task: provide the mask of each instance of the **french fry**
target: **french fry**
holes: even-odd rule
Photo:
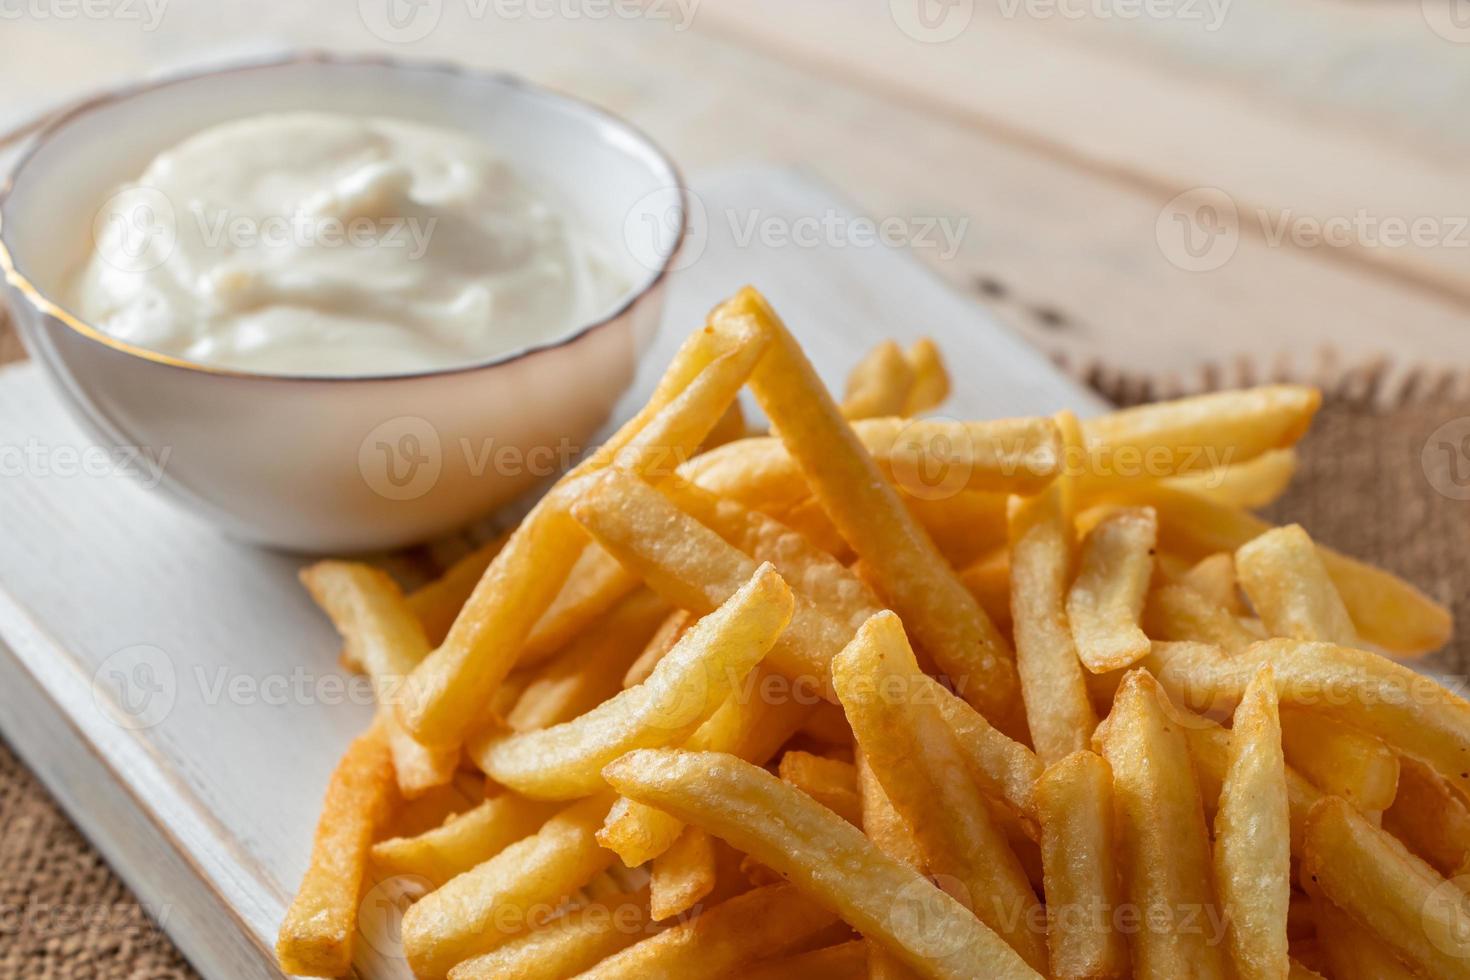
[[[1306,431],[1322,400],[1319,390],[1300,385],[1267,385],[1243,390],[1220,392],[1130,408],[1084,422],[1090,467],[1089,480],[1100,482],[1155,478],[1210,471],[1220,466],[1244,464],[1268,451],[1292,446]]]
[[[1308,820],[1302,873],[1322,895],[1363,929],[1367,930],[1418,973],[1437,978],[1470,977],[1470,915],[1463,894],[1386,833],[1373,826],[1347,802],[1331,796],[1316,803]]]
[[[1044,875],[1051,976],[1060,980],[1099,980],[1130,977],[1126,938],[1114,925],[1114,911],[1122,906],[1119,872],[1116,855],[1111,772],[1105,760],[1090,751],[1080,751],[1050,765],[1037,782],[1035,791]]]
[[[1331,939],[1320,947],[1334,980],[1413,980],[1420,975],[1408,967],[1390,950],[1341,911],[1321,897],[1313,897],[1318,933]]]
[[[1002,546],[972,563],[961,572],[961,580],[1002,633],[1012,633],[1010,557],[1008,547]]]
[[[1122,508],[1108,515],[1088,533],[1082,547],[1078,573],[1066,597],[1066,614],[1072,630],[1078,656],[1089,671],[1100,673],[1130,666],[1147,654],[1150,643],[1139,623],[1153,571],[1157,534],[1157,519],[1151,508]]]
[[[576,519],[603,545],[628,566],[637,570],[653,589],[678,606],[703,615],[721,604],[755,573],[756,560],[734,548],[647,483],[622,473],[608,472],[596,478],[573,509]],[[852,633],[822,611],[807,596],[797,593],[791,624],[769,654],[769,663],[791,678],[826,681],[831,659]]]
[[[1179,583],[1203,596],[1215,605],[1236,616],[1244,615],[1247,611],[1240,596],[1233,555],[1222,552],[1202,558],[1180,576]]]
[[[1453,877],[1463,873],[1470,858],[1470,807],[1434,770],[1412,758],[1400,758],[1399,778],[1393,803],[1383,813],[1382,826],[1401,840],[1412,851],[1446,877]]]
[[[840,707],[826,702],[822,702],[813,706],[811,712],[802,725],[799,733],[833,748],[850,747],[852,742],[852,733],[845,716]]]
[[[389,873],[421,876],[437,886],[493,857],[506,847],[533,834],[558,811],[555,804],[531,800],[508,791],[485,800],[471,810],[451,816],[445,823],[412,837],[396,837],[374,843],[371,852],[373,863]]]
[[[1185,585],[1170,584],[1161,586],[1149,594],[1141,619],[1146,634],[1153,639],[1175,642],[1193,642],[1213,644],[1232,652],[1243,650],[1258,639],[1227,610]]]
[[[716,871],[714,842],[706,832],[696,827],[686,827],[670,848],[650,862],[650,915],[653,920],[660,922],[691,910],[713,890],[716,882]]]
[[[359,900],[373,834],[386,819],[396,797],[392,760],[381,722],[351,744],[333,774],[327,790],[307,871],[282,923],[276,945],[277,960],[283,972],[313,976],[344,976],[351,968]]]
[[[428,641],[432,646],[442,642],[454,620],[485,570],[504,545],[508,535],[502,534],[480,546],[456,561],[438,578],[410,592],[406,597],[408,604],[423,626]]]
[[[1235,553],[1235,565],[1240,583],[1269,633],[1281,637],[1329,642],[1347,646],[1360,645],[1352,620],[1311,539],[1298,524],[1272,529],[1241,546]]]
[[[669,811],[686,822],[703,827],[784,876],[799,890],[844,919],[867,938],[884,946],[919,973],[934,980],[958,980],[985,977],[995,980],[1036,980],[1040,975],[968,910],[917,872],[882,854],[858,829],[766,771],[728,755],[642,749],[621,758],[604,771],[609,783],[624,795]],[[833,866],[846,869],[843,875],[831,874]]]
[[[410,800],[404,799],[394,808],[387,822],[381,829],[379,836],[416,836],[441,825],[452,817],[474,808],[486,798],[487,787],[484,777],[461,769],[445,784],[437,786]]]
[[[1290,817],[1280,721],[1271,666],[1265,665],[1254,676],[1233,716],[1228,763],[1215,818],[1214,870],[1219,900],[1227,922],[1227,942],[1236,980],[1278,980],[1289,971],[1288,922],[1291,888]]]
[[[1288,707],[1282,710],[1280,719],[1286,756],[1291,765],[1327,794],[1341,796],[1363,812],[1377,812],[1389,809],[1396,795],[1400,774],[1399,758],[1381,739],[1313,711]]]
[[[459,761],[458,751],[429,748],[419,743],[400,726],[391,706],[405,678],[430,651],[424,628],[391,578],[379,569],[357,562],[321,561],[302,570],[299,578],[342,636],[349,654],[370,675],[392,757],[399,790],[406,797],[414,797],[451,780]]]
[[[886,611],[871,618],[844,651],[833,660],[833,681],[859,745],[887,795],[913,830],[930,873],[952,877],[967,896],[977,917],[1000,935],[1038,972],[1046,971],[1045,938],[1029,914],[1037,903],[1026,875],[1003,834],[991,820],[988,807],[937,709],[919,698],[921,673],[897,616]]]
[[[966,568],[977,563],[987,556],[997,553],[1008,558],[1008,495],[994,492],[963,490],[953,494],[917,496],[905,493],[900,486],[903,503],[918,523],[923,527],[942,555],[955,568]],[[1009,622],[1009,609],[1007,604],[1003,618]]]
[[[645,589],[625,597],[593,628],[577,637],[551,661],[537,668],[505,720],[514,731],[532,731],[567,722],[591,710],[622,689],[622,680],[628,668],[669,612],[668,603]]]
[[[1035,813],[1034,786],[1044,770],[1041,762],[1030,749],[991,726],[979,713],[932,678],[920,676],[913,680],[916,698],[934,706],[954,738],[956,746],[968,765],[970,773],[987,793],[1006,804],[1023,821],[1033,820]]]
[[[748,437],[750,434],[742,405],[737,397],[729,406],[701,445],[700,450],[702,452]]]
[[[916,381],[915,371],[902,350],[895,342],[889,340],[881,342],[866,353],[849,374],[841,408],[844,416],[852,420],[890,416],[903,416]]]
[[[493,560],[441,645],[415,669],[408,686],[408,697],[397,706],[400,719],[414,736],[429,746],[458,745],[476,719],[477,708],[487,700],[514,665],[529,632],[554,599],[583,550],[586,538],[567,511],[580,478],[617,462],[626,467],[649,470],[667,464],[668,454],[691,454],[735,396],[768,342],[762,331],[737,324],[698,331],[682,347],[648,405],[587,460],[566,476],[532,509]]]
[[[1017,668],[1031,741],[1043,763],[1051,763],[1086,747],[1098,722],[1088,695],[1065,607],[1073,564],[1074,528],[1069,477],[1054,483],[1032,498],[1013,497],[1010,504],[1009,527],[1011,585],[1010,593]],[[1064,434],[1076,430],[1076,420],[1065,413],[1057,421]],[[1081,437],[1068,437],[1069,446]]]
[[[1296,472],[1298,458],[1295,449],[1283,448],[1270,450],[1249,461],[1205,472],[1193,473],[1166,480],[1169,486],[1193,493],[1219,504],[1253,511],[1273,503],[1284,494]]]
[[[746,969],[742,974],[742,980],[855,980],[864,980],[869,977],[867,945],[861,940],[851,940],[844,943],[782,958],[764,961]]]
[[[942,404],[949,397],[951,384],[949,375],[937,345],[930,338],[922,338],[910,345],[905,354],[914,372],[915,379],[903,414],[910,416],[919,415]]]
[[[612,894],[560,916],[543,926],[517,937],[490,951],[456,965],[448,973],[449,980],[557,980],[576,975],[650,935],[647,888],[639,892]]]
[[[1208,933],[1209,923],[1219,921],[1213,892],[1210,847],[1200,792],[1185,736],[1167,714],[1159,687],[1145,670],[1133,670],[1123,679],[1110,714],[1097,731],[1095,741],[1112,770],[1125,895],[1150,925],[1130,933],[1130,953],[1137,978],[1165,980],[1181,977],[1222,978],[1228,976],[1222,948]]]
[[[740,975],[754,962],[785,952],[834,921],[836,917],[789,885],[777,884],[739,895],[689,920],[627,948],[581,974],[581,980],[641,980],[652,977],[672,978]]]
[[[843,563],[850,563],[855,557],[850,547],[822,508],[820,502],[809,496],[780,512],[771,514],[792,530],[800,534],[813,544]]]
[[[1227,657],[1216,648],[1194,644],[1155,644],[1146,665],[1173,696],[1189,706],[1234,707],[1254,670],[1267,662],[1274,667],[1278,696],[1283,706],[1303,707],[1369,733],[1428,764],[1461,793],[1470,788],[1470,705],[1433,680],[1374,653],[1334,645],[1277,639],[1256,643],[1244,652]]]
[[[856,772],[852,764],[798,750],[789,750],[781,757],[777,772],[782,780],[794,786],[854,825],[861,825],[861,803],[858,793]]]
[[[402,921],[403,947],[409,966],[419,978],[441,980],[454,965],[495,948],[519,934],[543,924],[544,916],[610,865],[615,856],[597,845],[594,835],[612,800],[602,793],[572,805],[547,821],[536,834],[511,844],[489,860],[456,877],[410,906]]]
[[[688,610],[676,609],[669,613],[649,640],[637,658],[624,674],[622,686],[628,688],[643,682],[650,676],[654,668],[674,646],[696,619]]]
[[[1015,731],[1022,725],[1017,715],[1018,682],[1011,652],[1003,638],[906,509],[840,413],[799,346],[760,295],[748,287],[713,314],[713,319],[755,320],[771,341],[749,382],[753,392],[807,478],[812,491],[847,540],[870,567],[882,586],[880,592],[939,666],[953,678],[975,678],[966,688],[967,697],[1000,728]]]
[[[909,826],[893,806],[860,749],[855,752],[855,763],[861,800],[861,826],[865,834],[883,854],[914,870],[923,871],[923,856]],[[879,945],[873,944],[868,952],[868,980],[911,980],[916,974],[909,966]]]
[[[602,548],[590,544],[581,553],[556,596],[528,635],[517,661],[520,666],[534,666],[546,660],[586,631],[640,584],[637,576],[627,570]]]
[[[689,629],[643,684],[622,691],[578,718],[544,729],[513,734],[494,733],[470,746],[472,755],[485,772],[501,784],[538,799],[571,799],[593,793],[601,786],[601,767],[629,750],[680,744],[717,710],[745,676],[764,657],[791,619],[794,602],[790,589],[769,564],[762,565],[732,597]]]
[[[1449,611],[1401,579],[1318,544],[1319,554],[1348,611],[1361,638],[1404,656],[1420,655],[1441,648],[1453,632],[1453,621]],[[1186,492],[1156,484],[1137,483],[1120,496],[1124,502],[1155,507],[1160,521],[1160,547],[1194,560],[1221,551],[1232,552],[1272,527],[1255,517]]]

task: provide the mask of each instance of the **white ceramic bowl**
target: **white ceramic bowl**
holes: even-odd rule
[[[398,546],[452,531],[505,502],[555,471],[597,431],[633,377],[635,362],[658,326],[666,273],[683,235],[685,190],[673,164],[642,133],[592,107],[508,77],[445,66],[309,54],[160,81],[105,95],[74,108],[39,132],[0,192],[0,256],[23,341],[96,440],[109,447],[137,447],[165,460],[160,490],[236,537],[293,550],[346,553]],[[465,131],[487,140],[521,172],[548,187],[622,257],[637,280],[612,313],[547,344],[465,367],[405,375],[298,377],[248,373],[184,361],[106,337],[55,302],[69,276],[92,247],[93,220],[118,184],[137,176],[158,152],[210,125],[252,113],[308,109],[405,117]],[[666,233],[652,243],[630,232],[651,222]]]

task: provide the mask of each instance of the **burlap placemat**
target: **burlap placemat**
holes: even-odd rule
[[[1470,623],[1470,423],[1470,399],[1445,389],[1396,392],[1389,407],[1377,385],[1360,381],[1330,386],[1326,405],[1302,446],[1302,470],[1288,495],[1269,510],[1271,519],[1300,522],[1322,541],[1396,571],[1454,608],[1457,622]],[[64,980],[159,980],[196,976],[162,933],[148,921],[140,905],[2,742],[0,744],[0,917],[0,976]],[[1469,627],[1432,664],[1444,673],[1463,674],[1470,668]],[[1135,400],[1159,389],[1124,392],[1093,377],[1092,382],[1116,398]]]

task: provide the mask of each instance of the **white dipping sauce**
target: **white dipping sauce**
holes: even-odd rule
[[[96,227],[96,247],[71,284],[71,308],[101,331],[132,344],[204,364],[268,373],[355,375],[410,372],[471,364],[562,337],[610,313],[628,286],[597,241],[518,176],[485,144],[462,133],[395,119],[294,112],[245,118],[203,131],[155,158],[138,180],[122,189]]]

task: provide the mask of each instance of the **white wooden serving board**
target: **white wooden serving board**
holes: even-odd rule
[[[306,863],[321,795],[340,752],[370,719],[370,706],[343,695],[335,635],[295,582],[301,559],[236,543],[170,506],[113,467],[81,466],[88,445],[33,364],[0,371],[0,639],[0,729],[199,970],[211,979],[279,977],[271,951],[277,926]],[[798,335],[830,384],[838,385],[858,354],[882,337],[938,339],[955,374],[957,394],[944,411],[974,418],[1049,412],[1064,407],[1091,414],[1102,406],[968,300],[954,293],[910,256],[876,247],[780,247],[770,238],[741,247],[737,234],[753,214],[779,223],[845,211],[828,191],[791,170],[755,169],[718,174],[694,183],[710,228],[702,255],[674,279],[665,325],[618,414],[624,417],[642,400],[680,340],[714,303],[747,281],[759,285]],[[358,969],[373,978],[406,975],[401,963],[365,950]]]

